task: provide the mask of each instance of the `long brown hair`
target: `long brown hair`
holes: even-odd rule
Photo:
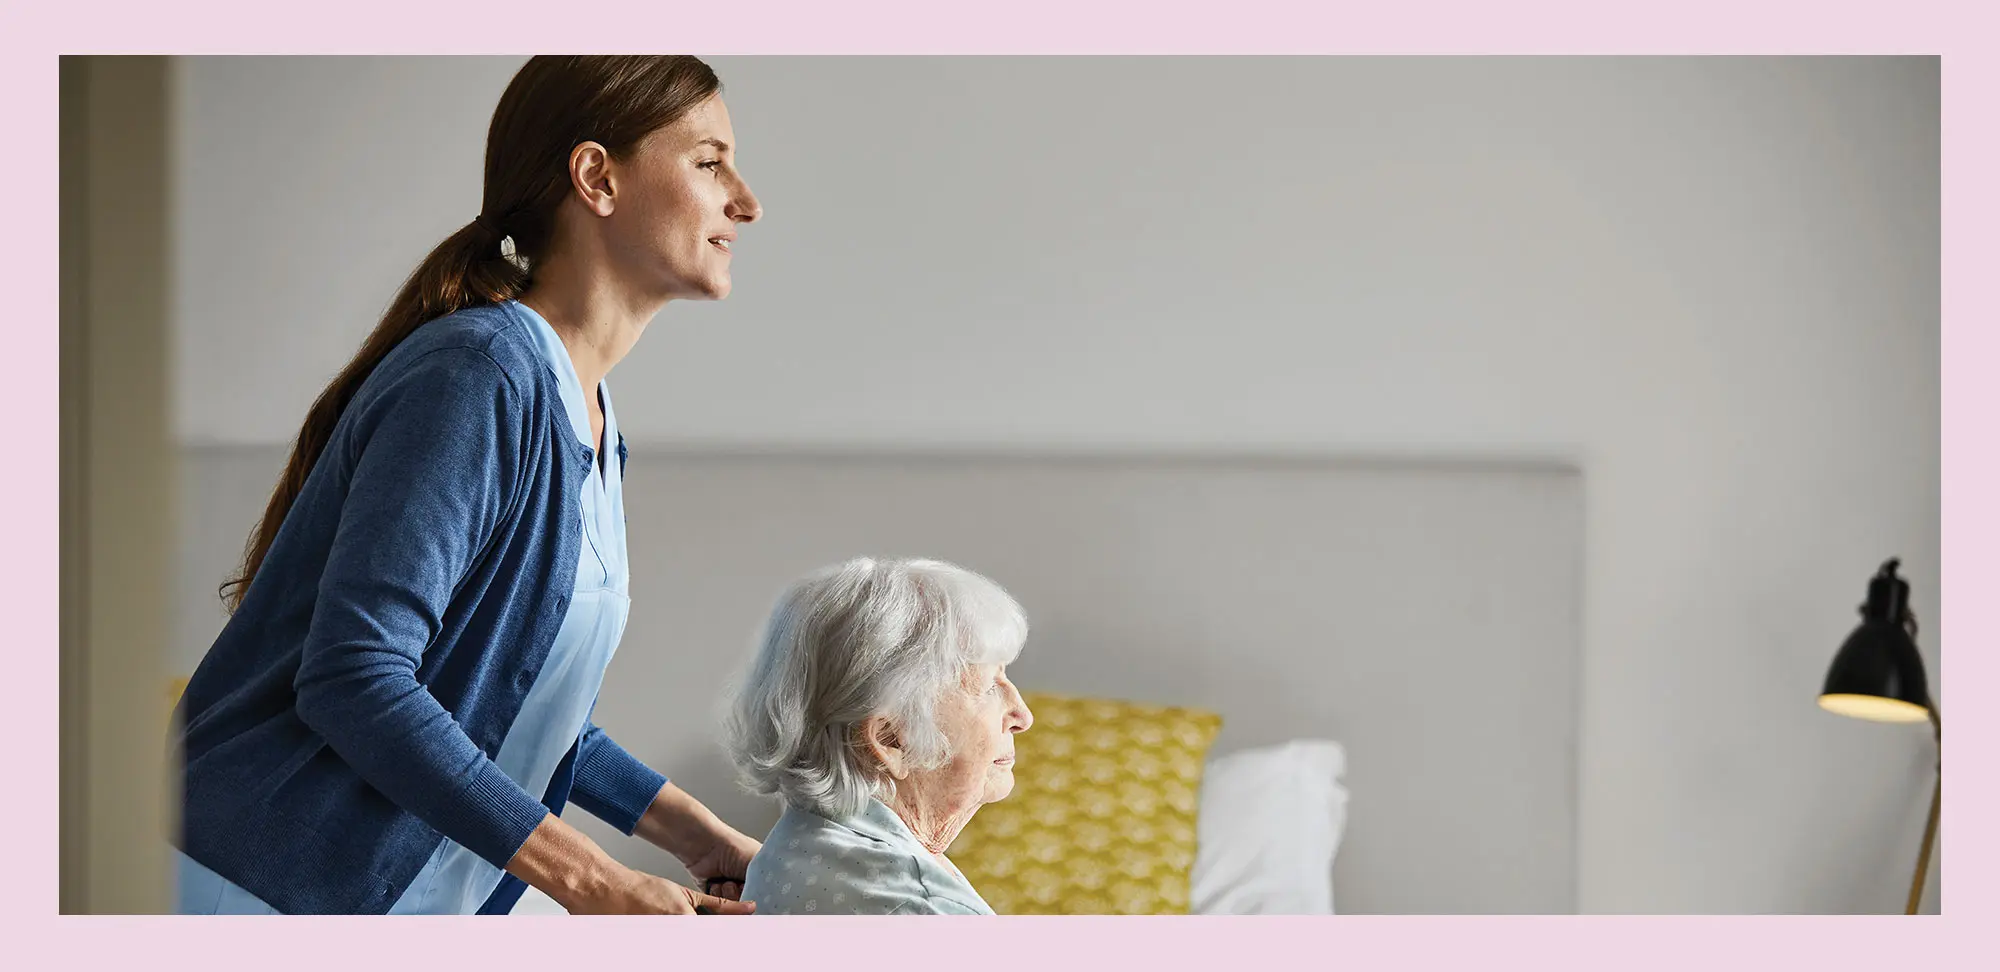
[[[240,570],[219,588],[229,611],[236,610],[349,401],[383,359],[422,324],[463,309],[519,298],[530,285],[533,263],[549,244],[557,209],[570,190],[569,157],[576,144],[598,142],[615,158],[629,153],[646,136],[667,125],[722,90],[711,67],[691,56],[541,56],[532,58],[513,78],[494,111],[487,136],[481,214],[434,248],[410,276],[355,356],[313,402],[261,519],[247,540]],[[503,257],[501,243],[510,237],[520,264]]]

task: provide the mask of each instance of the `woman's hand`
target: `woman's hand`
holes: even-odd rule
[[[595,842],[551,813],[541,822],[508,864],[507,871],[548,895],[571,914],[696,914],[698,908],[718,914],[753,914],[755,905],[701,893],[667,880],[626,867],[605,853]]]
[[[671,783],[666,783],[639,822],[636,834],[667,851],[688,868],[689,873],[713,893],[730,898],[738,898],[751,860],[761,848],[761,844],[724,823],[703,805]]]
[[[709,837],[707,848],[688,848],[689,854],[680,858],[692,876],[703,883],[704,889],[717,896],[730,899],[740,899],[750,860],[761,850],[761,843],[719,822]]]
[[[754,905],[698,892],[668,880],[636,870],[625,869],[624,873],[605,886],[567,901],[557,900],[569,913],[575,915],[646,914],[695,915],[698,908],[717,914],[749,914],[754,912]]]

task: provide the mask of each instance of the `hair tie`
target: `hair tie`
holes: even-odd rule
[[[498,245],[501,258],[525,271],[527,261],[519,256],[517,247],[513,238],[502,231],[495,221],[489,218],[483,212],[474,218],[473,223],[492,236],[498,237]]]
[[[500,238],[500,258],[511,264],[521,272],[528,272],[528,258],[520,255],[520,248],[514,245],[514,239],[503,231],[483,213],[471,219],[473,225],[486,230],[486,234]]]

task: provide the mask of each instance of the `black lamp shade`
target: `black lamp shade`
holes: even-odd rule
[[[1928,693],[1926,674],[1920,654],[1907,624],[1909,584],[1896,575],[1897,561],[1890,560],[1870,582],[1867,603],[1860,609],[1864,620],[1845,641],[1830,666],[1819,702],[1822,707],[1842,715],[1887,722],[1921,722],[1931,718],[1932,703]]]

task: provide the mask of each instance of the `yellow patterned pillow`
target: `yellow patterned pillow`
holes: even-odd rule
[[[986,901],[1000,914],[1187,914],[1200,784],[1206,754],[1221,725],[1221,716],[1206,711],[1028,692],[1024,697],[1034,715],[1034,727],[1016,737],[1016,786],[1009,798],[982,808],[951,847],[950,857]]]

